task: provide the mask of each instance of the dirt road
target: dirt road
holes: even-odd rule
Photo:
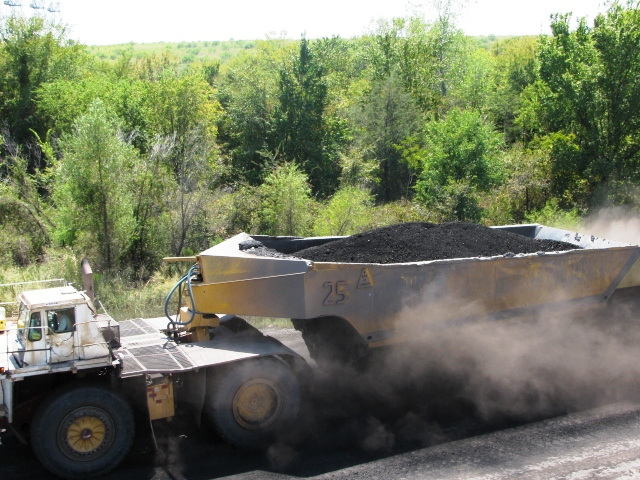
[[[267,452],[247,452],[229,446],[212,433],[197,430],[187,415],[181,415],[166,429],[156,432],[160,449],[156,452],[142,425],[130,454],[122,465],[106,478],[110,480],[199,480],[219,478],[246,479],[423,479],[529,479],[640,478],[640,403],[617,403],[578,412],[526,421],[494,417],[489,421],[456,397],[456,393],[443,388],[444,400],[435,403],[424,399],[424,411],[414,410],[410,414],[398,408],[388,408],[381,399],[371,398],[371,392],[359,390],[360,385],[349,386],[346,379],[325,378],[314,391],[303,409],[296,434],[271,447]],[[0,479],[53,479],[38,463],[28,447],[9,437],[0,448]],[[298,334],[292,330],[267,329],[267,333],[280,337],[293,348],[304,353],[305,348]]]
[[[397,447],[385,453],[370,453],[355,444],[348,448],[316,450],[305,446],[294,448],[281,445],[264,454],[242,452],[214,439],[207,439],[191,431],[173,437],[162,453],[155,454],[147,443],[138,441],[125,463],[105,479],[199,480],[218,478],[241,479],[403,479],[578,479],[640,478],[640,404],[616,404],[587,411],[481,434],[458,431],[462,438],[429,447],[405,450]],[[0,479],[54,479],[40,467],[28,448],[10,439],[0,449]]]

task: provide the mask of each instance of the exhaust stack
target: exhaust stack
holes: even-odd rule
[[[83,282],[84,290],[89,298],[90,298],[93,303],[94,298],[94,294],[93,273],[89,262],[87,258],[84,258],[81,263],[81,266],[83,278]]]

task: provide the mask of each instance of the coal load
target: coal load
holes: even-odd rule
[[[573,244],[545,239],[534,239],[502,230],[464,222],[438,223],[405,223],[384,227],[295,252],[295,257],[321,262],[364,263],[377,263],[381,264],[415,262],[444,259],[497,256],[571,250],[579,248]]]

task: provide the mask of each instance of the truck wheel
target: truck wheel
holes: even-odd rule
[[[223,438],[236,446],[248,448],[258,448],[265,447],[290,425],[297,415],[300,404],[300,390],[298,381],[289,368],[280,361],[272,359],[256,359],[229,366],[214,376],[214,380],[209,387],[210,395],[209,402],[211,415],[216,428]]]
[[[33,420],[31,431],[31,441],[35,454],[44,467],[59,476],[70,479],[85,478],[102,475],[116,467],[124,458],[131,446],[134,434],[134,420],[130,406],[121,396],[110,390],[97,386],[89,386],[63,390],[47,397],[40,406]]]

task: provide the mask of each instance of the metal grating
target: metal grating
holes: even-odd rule
[[[172,342],[165,345],[158,345],[158,344],[143,346],[129,346],[128,351],[133,355],[137,357],[141,356],[152,355],[163,355],[168,352],[171,353],[175,352],[177,349],[177,345]]]
[[[145,334],[146,332],[131,320],[119,322],[120,327],[121,337],[126,337]]]
[[[183,368],[188,369],[192,368],[195,364],[183,353],[180,351],[176,351],[178,352],[173,353],[173,357]]]
[[[138,361],[145,369],[153,371],[157,370],[166,371],[182,370],[182,366],[170,355],[154,355],[150,356],[136,357]]]
[[[130,376],[141,373],[145,369],[134,357],[129,354],[123,354],[123,365],[122,376],[125,377]]]
[[[128,320],[119,322],[120,327],[121,337],[128,337],[141,335],[158,333],[157,329],[147,323],[146,323],[144,319],[136,319],[132,320]]]
[[[145,373],[162,372],[173,372],[191,370],[197,366],[181,351],[181,347],[173,342],[156,337],[154,344],[135,345],[127,345],[122,349],[123,357],[123,369],[122,376],[124,377],[137,375]]]
[[[152,326],[147,323],[144,319],[133,319],[135,320],[130,320],[146,333],[157,333],[158,330]]]

